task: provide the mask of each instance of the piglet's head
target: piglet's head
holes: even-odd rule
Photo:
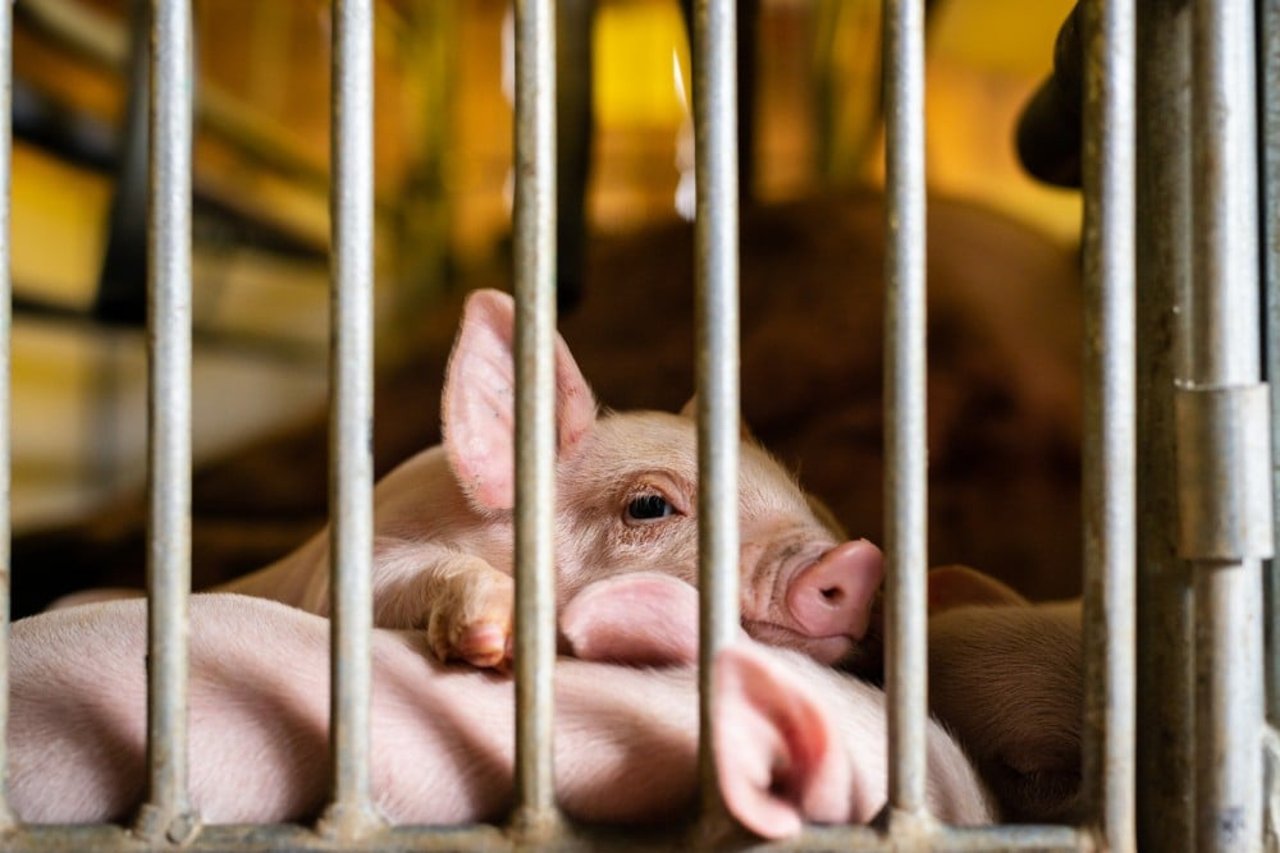
[[[698,460],[696,426],[690,407],[683,413],[631,412],[598,414],[594,396],[564,342],[556,338],[557,505],[555,509],[558,600],[563,604],[592,582],[631,572],[657,572],[696,585],[698,560]],[[740,437],[738,510],[743,623],[750,634],[768,643],[795,647],[827,663],[848,657],[866,629],[870,607],[882,575],[879,549],[865,541],[842,542],[829,517],[819,513],[788,472],[744,431]],[[447,374],[443,405],[445,445],[450,465],[467,498],[479,513],[506,524],[514,501],[514,307],[510,297],[495,291],[478,291],[470,296]]]

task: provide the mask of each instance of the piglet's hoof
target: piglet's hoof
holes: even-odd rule
[[[506,668],[511,657],[513,586],[510,578],[491,571],[468,577],[463,587],[432,610],[428,625],[428,643],[435,656],[443,662],[460,661],[481,668]]]

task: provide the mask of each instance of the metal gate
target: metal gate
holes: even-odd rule
[[[814,828],[793,843],[797,849],[1248,850],[1276,843],[1270,820],[1264,820],[1266,715],[1280,716],[1279,635],[1263,612],[1263,560],[1271,557],[1273,483],[1268,423],[1280,423],[1261,377],[1265,277],[1268,374],[1280,371],[1280,0],[1083,0],[1086,418],[1084,783],[1093,818],[1084,826],[947,828],[926,813],[926,534],[923,0],[885,0],[885,49],[889,245],[886,270],[886,691],[889,699],[890,806],[877,827]],[[150,126],[150,420],[148,799],[134,828],[18,826],[0,798],[0,843],[9,849],[396,849],[514,846],[619,840],[558,818],[550,750],[555,647],[551,507],[554,507],[555,148],[554,0],[516,0],[517,802],[510,826],[451,829],[382,827],[373,811],[369,775],[371,589],[372,0],[334,0],[332,210],[332,802],[318,827],[200,827],[186,793],[187,593],[190,586],[190,384],[192,54],[189,0],[153,0]],[[697,0],[695,18],[703,823],[723,822],[711,758],[708,680],[712,655],[733,638],[737,620],[738,309],[734,0]],[[8,564],[8,130],[0,135],[0,566]],[[10,3],[0,13],[0,112],[9,113]],[[4,683],[8,624],[0,631],[0,684]],[[0,690],[0,752],[8,691]],[[1280,601],[1280,584],[1268,582],[1266,603]],[[0,585],[0,612],[7,614],[7,573]]]

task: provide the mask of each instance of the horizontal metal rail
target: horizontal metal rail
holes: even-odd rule
[[[321,838],[305,827],[294,825],[249,826],[225,825],[206,827],[181,849],[195,853],[233,849],[254,853],[283,849],[336,853],[371,850],[375,845],[401,851],[486,850],[516,850],[521,845],[502,828],[483,824],[464,828],[397,827],[355,843],[343,843]],[[1096,849],[1090,832],[1068,827],[1019,825],[965,828],[939,827],[924,837],[928,849],[941,853],[1017,851],[1044,851],[1048,853],[1087,853]],[[155,849],[118,826],[69,826],[65,827],[23,827],[4,837],[4,849],[10,853],[47,853],[51,851],[110,850],[131,853]],[[795,839],[767,844],[744,835],[721,846],[727,850],[887,852],[896,849],[889,835],[869,827],[811,827]],[[614,830],[568,825],[556,849],[575,850],[607,849],[646,851],[670,850],[689,841],[685,825],[664,833],[631,828]]]

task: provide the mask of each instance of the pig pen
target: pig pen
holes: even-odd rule
[[[1257,849],[1275,836],[1264,813],[1262,560],[1271,556],[1268,387],[1260,381],[1260,276],[1275,269],[1256,244],[1252,4],[1157,4],[1087,4],[1083,180],[1088,201],[1084,251],[1083,552],[1078,543],[1076,334],[1061,316],[1078,316],[1070,262],[995,216],[944,201],[924,203],[920,3],[887,3],[888,229],[880,224],[880,198],[834,199],[745,219],[740,293],[734,184],[733,4],[706,0],[697,4],[698,230],[655,235],[670,253],[639,241],[603,247],[592,264],[601,282],[563,327],[607,403],[674,406],[688,396],[695,361],[703,431],[703,668],[736,625],[734,501],[737,409],[854,533],[884,540],[888,559],[886,689],[890,699],[890,807],[875,827],[812,828],[793,843],[800,849]],[[544,594],[551,569],[532,510],[548,496],[551,331],[554,327],[550,2],[517,5],[518,168],[514,278],[528,375],[521,380],[520,527],[518,678],[518,802],[510,828],[376,828],[359,819],[326,821],[326,835],[301,827],[198,827],[184,793],[186,590],[190,586],[188,402],[189,177],[189,22],[180,2],[155,6],[153,264],[153,492],[146,545],[152,606],[149,795],[139,826],[67,828],[9,824],[3,841],[11,849],[144,848],[179,843],[188,848],[425,849],[635,841],[557,822],[547,746],[553,615]],[[1084,826],[953,828],[932,822],[924,805],[924,574],[928,559],[973,561],[1041,597],[1074,594],[1083,557],[1087,664],[1085,782],[1093,817]],[[335,360],[331,439],[336,541],[333,817],[368,814],[368,497],[374,470],[368,312],[370,5],[335,3]],[[291,527],[275,524],[209,567],[208,582],[264,562],[311,530],[317,512],[322,449],[314,430],[195,479],[198,506],[251,513],[244,491],[305,516]],[[377,462],[383,466],[432,441],[448,316],[416,369],[388,379]],[[127,509],[85,531],[86,549],[106,535],[127,563],[137,517]],[[706,774],[701,826],[651,843],[710,839],[718,820],[714,774]],[[1276,21],[1264,6],[1266,91],[1274,91]],[[1274,234],[1274,147],[1264,149],[1266,233]],[[794,275],[794,245],[816,245],[829,261]],[[925,279],[930,280],[929,414],[925,418]],[[985,481],[976,459],[1008,459],[1008,469]],[[996,276],[1009,282],[1005,299],[977,285]],[[804,327],[810,346],[798,351],[787,325]],[[882,365],[887,457],[880,463]],[[16,589],[36,608],[49,593]],[[1178,84],[1195,62],[1193,94]],[[933,449],[925,492],[925,442]],[[696,301],[684,285],[695,268]],[[636,323],[655,309],[662,322]]]

